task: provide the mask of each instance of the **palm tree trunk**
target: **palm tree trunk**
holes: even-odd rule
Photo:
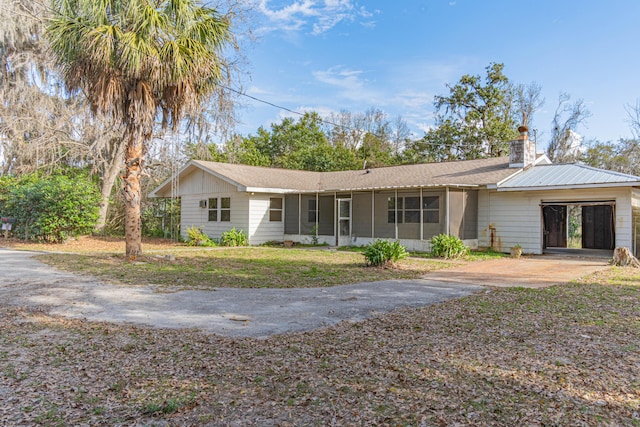
[[[125,170],[124,185],[123,189],[125,201],[125,232],[126,254],[130,259],[142,254],[141,217],[141,189],[140,180],[142,173],[144,146],[144,140],[139,130],[133,130],[127,134],[127,145],[125,155]]]

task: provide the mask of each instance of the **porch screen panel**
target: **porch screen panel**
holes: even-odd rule
[[[437,235],[445,233],[446,222],[445,219],[446,212],[445,205],[446,200],[444,191],[433,191],[423,190],[423,239],[428,240]]]
[[[314,210],[317,209],[316,204],[316,197],[314,193],[310,195],[301,195],[301,220],[300,222],[301,226],[300,235],[311,235],[311,232],[316,223],[315,222],[315,215]],[[323,215],[319,215],[320,220]]]
[[[463,222],[462,239],[478,239],[478,190],[471,190],[469,191],[465,191],[466,198]]]
[[[398,209],[398,239],[420,239],[420,212],[421,208],[420,203],[420,193],[415,191],[409,192],[400,192],[399,190],[397,203]]]
[[[335,200],[333,195],[331,196],[319,196],[319,223],[318,234],[325,236],[334,236],[334,226]]]
[[[449,201],[450,205],[449,212],[449,234],[462,239],[464,201],[464,193],[460,190],[449,190]]]
[[[352,233],[357,237],[371,237],[372,209],[372,203],[371,192],[367,193],[354,193],[352,197]]]
[[[395,192],[380,192],[375,194],[375,201],[374,214],[375,218],[374,223],[374,228],[375,238],[395,238],[395,222],[393,221],[393,217],[390,213],[390,203],[395,203]]]
[[[300,234],[299,225],[299,196],[296,194],[285,195],[285,204],[284,208],[285,214],[284,216],[285,222],[284,226],[285,234],[291,234],[295,235]]]

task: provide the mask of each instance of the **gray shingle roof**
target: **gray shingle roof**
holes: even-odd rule
[[[628,185],[636,185],[640,184],[640,177],[599,169],[584,165],[578,164],[553,164],[551,165],[538,165],[522,172],[499,184],[498,188],[503,191],[519,189],[543,188],[546,187],[552,188],[559,187],[582,187]]]
[[[366,170],[359,170],[332,172],[314,172],[192,160],[181,170],[180,175],[184,177],[196,169],[204,170],[219,178],[236,186],[239,191],[294,192],[323,192],[447,186],[474,187],[495,186],[501,191],[529,190],[539,188],[569,188],[615,186],[640,186],[640,177],[590,167],[578,164],[539,164],[526,170],[509,168],[509,159],[505,157],[494,158],[385,167]],[[151,193],[151,197],[168,197],[171,192],[171,179],[168,179]]]
[[[481,186],[498,183],[517,171],[509,168],[509,159],[506,157],[496,158],[397,166],[360,170],[329,172],[313,172],[200,161],[193,161],[191,163],[245,189],[275,189],[304,192],[354,190],[439,186]]]

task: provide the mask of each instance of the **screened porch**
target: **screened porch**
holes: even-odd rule
[[[322,193],[311,193],[289,194],[285,196],[285,239],[301,242],[310,242],[315,234],[319,243],[342,246],[364,245],[377,238],[400,240],[411,249],[422,250],[429,250],[428,242],[433,236],[443,233],[452,234],[466,241],[477,240],[478,206],[478,191],[458,188],[423,188],[409,189],[361,191]]]

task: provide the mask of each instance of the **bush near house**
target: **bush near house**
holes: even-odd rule
[[[231,247],[240,246],[248,246],[248,235],[242,230],[238,230],[234,227],[229,231],[221,233],[220,244],[222,246],[233,246]]]
[[[407,255],[405,248],[401,245],[399,241],[392,242],[387,240],[377,239],[365,247],[363,252],[367,265],[376,266],[383,266],[395,263],[399,260],[406,257]]]
[[[192,226],[186,230],[187,237],[185,243],[189,246],[217,246],[217,243],[204,233],[203,229],[193,226]]]
[[[13,231],[14,235],[23,239],[32,239],[55,243],[60,243],[71,237],[90,233],[98,217],[98,206],[100,199],[97,187],[89,178],[81,175],[70,177],[62,175],[57,175],[44,178],[29,176],[17,180],[2,182],[10,182],[10,186],[5,189],[2,202],[2,215],[16,218]]]
[[[433,236],[430,241],[431,245],[431,251],[433,256],[440,257],[447,259],[454,259],[464,257],[470,252],[462,240],[455,236],[444,234]]]

